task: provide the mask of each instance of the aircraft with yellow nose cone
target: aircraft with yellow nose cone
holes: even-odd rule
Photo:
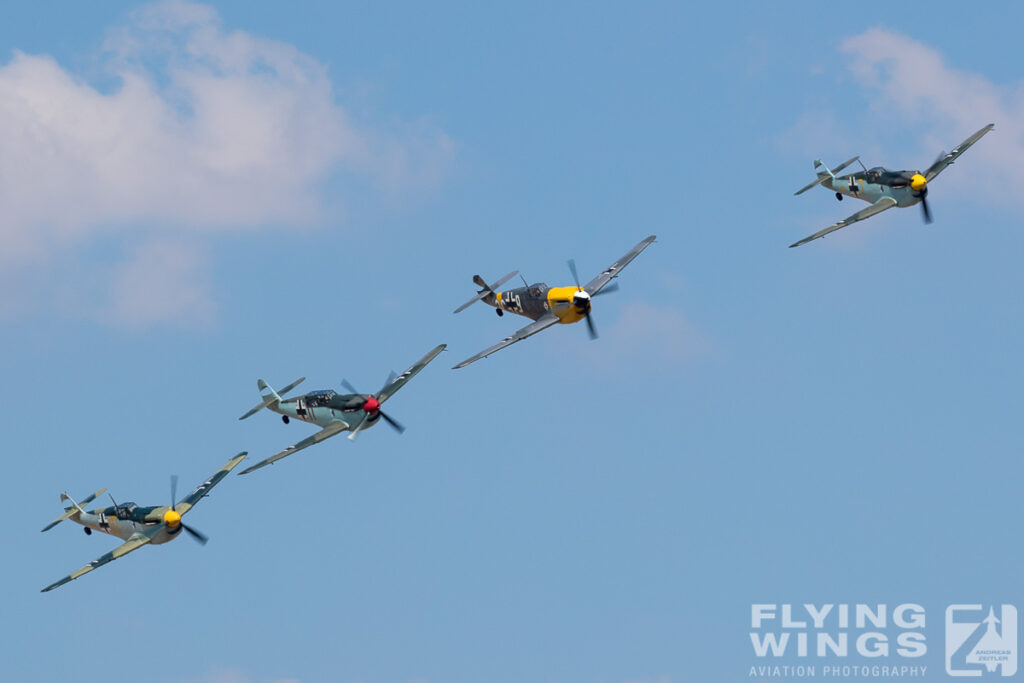
[[[591,301],[593,297],[615,291],[618,287],[617,283],[609,284],[626,265],[657,239],[655,235],[651,235],[632,248],[629,252],[584,286],[580,285],[574,261],[568,262],[575,286],[551,287],[543,283],[526,284],[522,287],[500,292],[496,289],[519,273],[515,270],[489,286],[478,274],[473,277],[474,283],[481,288],[475,297],[453,311],[457,314],[479,300],[495,308],[498,316],[508,312],[529,318],[535,321],[496,344],[454,366],[453,369],[459,369],[558,323],[569,324],[585,319],[591,339],[595,339],[597,334],[591,315]]]
[[[117,503],[111,495],[112,506],[86,511],[84,507],[107,489],[102,489],[77,502],[66,493],[60,495],[61,502],[71,502],[63,514],[41,530],[45,532],[66,519],[82,525],[87,536],[96,531],[124,539],[123,544],[74,572],[44,588],[42,592],[50,591],[145,545],[159,545],[175,539],[184,531],[202,544],[206,545],[208,538],[182,521],[182,516],[191,510],[218,483],[247,456],[244,451],[231,459],[208,479],[194,489],[179,502],[176,498],[177,476],[171,477],[171,505],[141,507],[132,502]]]
[[[940,172],[953,163],[967,149],[994,128],[994,124],[988,124],[949,152],[942,152],[931,166],[925,171],[890,171],[882,167],[875,167],[841,177],[840,172],[853,163],[859,161],[859,157],[854,157],[833,169],[824,166],[820,159],[814,162],[817,179],[793,194],[799,195],[816,186],[821,185],[834,192],[836,197],[840,201],[847,196],[867,201],[870,206],[836,223],[789,246],[797,247],[824,236],[834,231],[875,215],[895,206],[908,207],[920,203],[925,223],[931,223],[932,219],[927,202],[928,186]]]

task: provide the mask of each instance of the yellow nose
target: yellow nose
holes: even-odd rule
[[[920,191],[925,188],[927,184],[927,180],[924,176],[919,173],[912,176],[910,185],[914,191]]]
[[[181,519],[181,515],[172,509],[166,512],[164,516],[164,522],[170,527],[176,527],[180,523]]]

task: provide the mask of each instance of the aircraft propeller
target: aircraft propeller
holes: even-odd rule
[[[364,413],[363,417],[355,428],[348,437],[350,440],[354,440],[357,435],[374,415],[378,415],[388,423],[393,428],[400,433],[404,433],[405,427],[381,410],[381,403],[376,395],[371,394],[366,397],[358,407]],[[363,395],[358,391],[346,380],[342,379],[340,384],[351,394]],[[390,373],[388,381],[383,385],[386,387],[392,382],[395,377],[394,371]]]
[[[593,295],[589,294],[580,284],[574,260],[572,258],[567,262],[578,291],[573,295],[572,304],[576,307],[577,311],[583,315],[587,324],[589,335],[592,340],[598,337],[594,324],[591,318],[591,302],[592,296],[597,296],[617,291],[618,287],[618,283],[611,283]]]
[[[914,196],[920,198],[920,202],[922,207],[924,222],[928,224],[932,223],[932,217],[926,199],[928,191],[927,186],[927,180],[925,176],[920,173],[916,173],[911,177],[910,184],[911,188],[914,192]],[[945,156],[945,151],[940,156]]]
[[[165,511],[163,520],[169,528],[174,528],[180,525],[185,531],[201,544],[204,545],[209,541],[208,537],[195,529],[185,524],[181,518],[181,514],[176,511],[176,491],[178,478],[177,475],[171,475],[171,496],[172,504],[169,510]]]

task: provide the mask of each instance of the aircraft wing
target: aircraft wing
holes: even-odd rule
[[[639,254],[656,239],[656,235],[651,235],[639,243],[635,246],[621,258],[587,284],[584,289],[592,296],[602,288]]]
[[[246,469],[238,474],[242,475],[249,473],[279,460],[349,429],[349,424],[342,420],[335,420],[319,431],[295,444],[260,462]]]
[[[504,339],[500,342],[490,347],[453,367],[453,369],[459,369],[519,341],[535,334],[559,322],[559,318],[552,313],[548,312],[539,319],[515,332],[514,334]]]
[[[246,457],[247,452],[242,452],[232,458],[219,469],[210,477],[194,489],[187,495],[175,506],[175,510],[183,515],[203,498],[209,494],[210,490],[222,480],[233,469]]]
[[[377,395],[378,400],[383,403],[406,384],[409,380],[425,367],[429,363],[446,348],[446,344],[440,344],[434,348],[412,366],[397,377],[384,386]]]
[[[989,124],[979,130],[948,153],[941,156],[930,166],[924,174],[927,181],[930,182],[943,170],[950,165],[965,151],[987,133],[994,128],[994,124]]]
[[[159,524],[151,530],[134,534],[126,542],[58,581],[44,588],[41,592],[47,592],[67,583],[93,570],[125,555],[151,542],[151,535],[163,527]]]
[[[819,238],[854,223],[875,215],[896,205],[897,201],[891,197],[886,196],[881,198],[875,203],[867,207],[845,219],[838,222],[791,245],[790,248],[797,247]]]

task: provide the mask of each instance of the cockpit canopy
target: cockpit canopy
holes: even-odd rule
[[[869,182],[896,188],[907,186],[913,178],[914,173],[910,171],[891,171],[879,166],[871,168],[865,173],[866,179]]]
[[[328,405],[332,398],[338,394],[332,390],[317,390],[306,394],[304,399],[308,407],[312,407]]]
[[[132,518],[132,515],[138,506],[135,502],[125,502],[117,505],[114,512],[117,518],[121,520],[127,520]]]
[[[540,296],[542,292],[549,288],[545,283],[535,283],[528,286],[529,292],[532,296]]]

